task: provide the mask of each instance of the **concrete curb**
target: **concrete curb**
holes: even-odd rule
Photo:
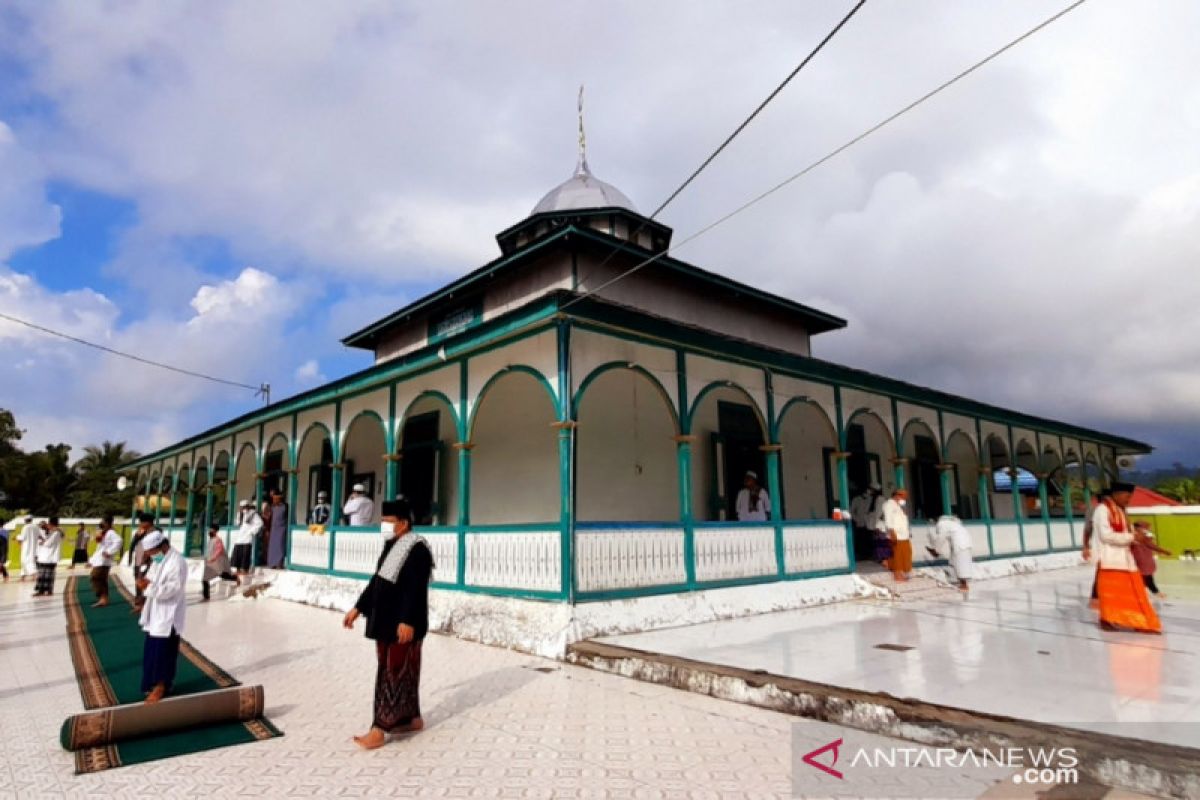
[[[1162,797],[1200,799],[1200,750],[1121,737],[927,703],[918,700],[846,688],[589,641],[569,645],[566,658],[571,663],[622,676],[914,742],[927,746],[966,749],[1019,747],[1076,748],[1080,774],[1093,782]]]

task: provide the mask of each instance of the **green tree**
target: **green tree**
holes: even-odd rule
[[[1188,505],[1200,504],[1200,481],[1196,478],[1178,477],[1161,482],[1155,488],[1160,494]]]
[[[120,515],[127,514],[132,504],[135,490],[132,486],[124,491],[119,491],[116,486],[120,469],[141,456],[128,448],[125,442],[104,441],[101,445],[84,447],[84,455],[74,466],[75,482],[67,498],[67,506],[72,515],[91,517],[107,514]]]

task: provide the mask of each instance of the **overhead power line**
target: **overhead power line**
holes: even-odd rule
[[[848,12],[782,81],[682,183],[649,215],[648,220],[653,220],[689,186],[775,98],[792,80],[840,31],[861,8],[867,0],[859,0]],[[599,265],[584,276],[584,280],[605,266],[617,252],[619,248],[613,248]],[[642,221],[629,237],[634,240],[646,225],[646,221]],[[581,116],[580,128],[581,146],[583,133]],[[582,114],[582,86],[580,100]]]
[[[185,375],[221,384],[247,389],[263,396],[269,404],[270,388],[269,384],[255,386],[225,379],[149,359],[133,354],[121,351],[90,341],[51,329],[1,312],[0,318],[43,333],[143,364]]]
[[[648,258],[600,285],[565,303],[563,308],[588,298],[674,252],[786,187],[890,124],[910,111],[947,89],[1084,4],[1088,0],[1077,0],[968,67],[815,161],[724,215],[694,232],[684,239]]]

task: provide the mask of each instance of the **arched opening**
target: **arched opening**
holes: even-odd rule
[[[1089,511],[1085,494],[1086,473],[1082,462],[1077,452],[1069,449],[1066,453],[1063,470],[1066,483],[1069,488],[1070,505],[1072,513],[1075,519],[1084,519]]]
[[[1042,462],[1042,468],[1046,478],[1047,500],[1048,504],[1047,511],[1051,518],[1066,518],[1068,509],[1067,498],[1069,482],[1062,458],[1056,449],[1048,445],[1043,451]]]
[[[335,508],[335,517],[341,518],[341,505],[348,498],[354,485],[364,486],[364,494],[374,502],[372,519],[366,524],[373,524],[379,521],[380,505],[384,493],[386,461],[385,457],[388,453],[386,430],[380,417],[370,412],[362,412],[352,420],[346,432],[341,460],[344,465],[343,497],[337,500],[339,507]]]
[[[207,510],[207,504],[209,484],[208,463],[206,457],[199,457],[192,471],[190,495],[191,499],[192,513],[188,522],[188,543],[189,553],[198,548],[202,551],[206,548],[206,533],[208,521]]]
[[[248,500],[256,504],[256,509],[259,505],[257,494],[257,468],[256,449],[252,443],[244,443],[238,452],[236,461],[235,480],[235,494],[238,501]]]
[[[159,512],[161,485],[161,474],[157,469],[153,469],[150,473],[143,492],[137,501],[138,511],[158,516]]]
[[[525,371],[509,370],[492,379],[481,393],[471,426],[470,521],[475,524],[558,522],[561,511],[561,490],[557,439],[555,406],[547,389],[538,379]]]
[[[173,468],[167,467],[162,476],[160,486],[159,516],[158,521],[159,526],[165,529],[177,525],[178,509],[176,504],[177,498],[175,490],[175,476]]]
[[[947,440],[945,462],[950,468],[951,511],[962,519],[982,519],[978,488],[978,479],[980,467],[978,452],[973,440],[968,434],[960,430],[955,430]]]
[[[419,397],[404,411],[397,441],[397,453],[401,458],[399,465],[399,493],[409,501],[418,525],[453,525],[458,523],[458,458],[452,446],[458,441],[457,420],[453,408],[446,398],[439,394],[426,394]]]
[[[1010,472],[1013,466],[1008,446],[999,436],[992,434],[987,437],[985,445],[988,461],[989,502],[992,520],[1015,520],[1015,512],[1013,503],[1012,492],[1019,482],[1012,479]]]
[[[313,524],[324,518],[326,524],[332,524],[335,519],[332,510],[333,451],[328,429],[324,425],[314,424],[303,433],[297,453],[297,497],[292,499],[294,521],[298,524]],[[330,505],[330,513],[327,519],[322,515],[314,515],[314,510],[319,503],[318,494],[325,492],[325,504]]]
[[[223,450],[217,453],[213,463],[212,479],[213,499],[213,522],[224,528],[231,524],[230,509],[230,498],[231,494],[229,485],[231,470],[231,463],[230,454]]]
[[[1084,468],[1084,480],[1088,488],[1092,497],[1097,497],[1106,486],[1104,473],[1097,459],[1094,454],[1090,453],[1085,457]]]
[[[276,433],[269,442],[264,452],[263,463],[264,482],[263,487],[264,496],[272,491],[277,490],[283,493],[288,502],[292,502],[292,498],[286,498],[289,487],[289,471],[291,467],[290,449],[287,437],[281,433]]]
[[[690,433],[696,437],[692,450],[693,470],[692,514],[695,520],[737,520],[736,503],[747,472],[755,472],[764,491],[766,487],[765,455],[762,449],[766,442],[765,427],[758,409],[746,391],[733,385],[712,386],[701,393],[691,413]]]
[[[680,519],[679,496],[679,474],[674,437],[678,431],[669,403],[660,386],[640,372],[626,368],[612,368],[588,381],[578,402],[577,420],[576,497],[578,519],[585,521],[676,521]]]
[[[784,409],[778,425],[779,442],[782,446],[780,462],[782,498],[778,498],[784,518],[792,520],[815,519],[829,519],[834,508],[840,505],[837,490],[836,461],[833,456],[837,449],[836,429],[819,405],[807,401],[790,402]]]
[[[939,470],[941,451],[936,435],[924,421],[912,420],[905,426],[902,438],[904,456],[908,459],[905,465],[906,477],[906,487],[910,492],[909,505],[914,520],[934,520],[943,513],[943,495]]]
[[[1036,519],[1042,517],[1042,502],[1038,486],[1040,482],[1038,476],[1042,470],[1039,457],[1034,447],[1029,441],[1022,439],[1016,443],[1016,465],[1019,471],[1018,480],[1018,490],[1021,497],[1022,517]]]
[[[878,484],[887,498],[896,487],[891,462],[895,457],[895,446],[894,441],[883,420],[872,412],[863,410],[851,415],[846,426],[847,473],[852,497],[873,484]]]

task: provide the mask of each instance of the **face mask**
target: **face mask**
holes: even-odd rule
[[[165,558],[165,554],[161,553],[158,553],[152,556],[153,562],[157,564],[162,562]]]
[[[384,539],[389,540],[395,537],[395,523],[383,522],[381,525],[381,532]]]
[[[907,501],[903,499],[902,499],[898,501],[899,506],[903,508],[904,507],[906,507],[907,503]]]

